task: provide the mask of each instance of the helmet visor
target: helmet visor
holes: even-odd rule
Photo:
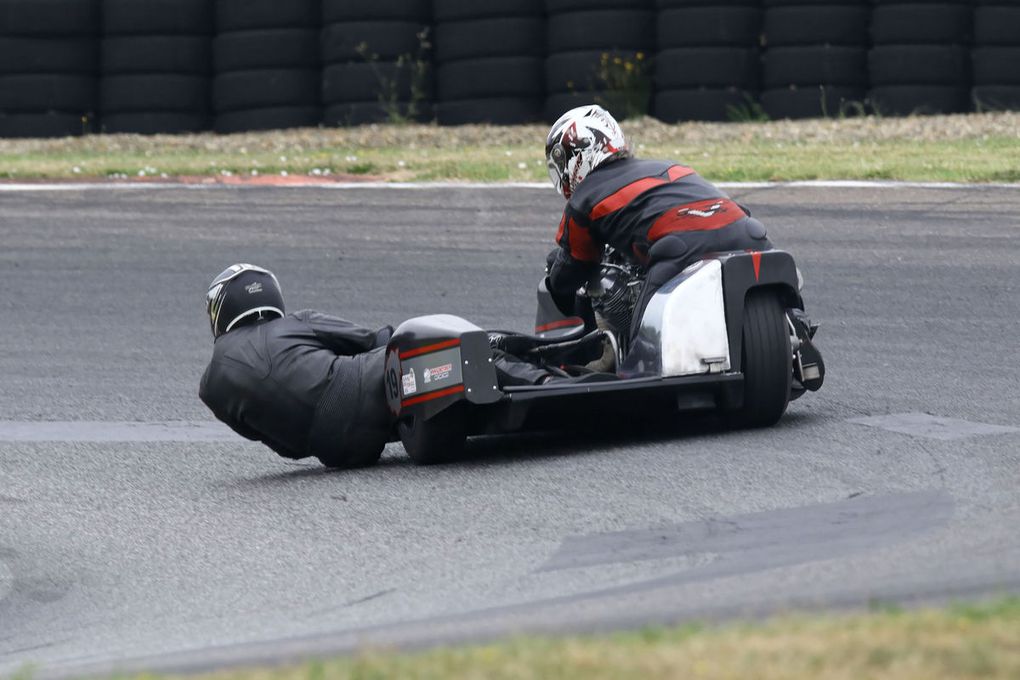
[[[549,161],[547,167],[550,180],[553,186],[557,191],[562,193],[562,174],[553,162]]]
[[[550,180],[559,193],[563,194],[565,189],[566,173],[566,155],[564,147],[559,142],[550,147],[547,157],[547,169]]]
[[[208,289],[206,300],[207,308],[207,312],[210,322],[210,326],[214,336],[216,335],[216,324],[223,301],[222,293],[226,283],[217,283]]]

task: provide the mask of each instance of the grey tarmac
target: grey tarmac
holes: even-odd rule
[[[523,187],[400,189],[255,188],[4,191],[0,200],[0,676],[33,663],[39,677],[67,677],[122,669],[197,670],[238,663],[276,662],[376,645],[411,648],[525,632],[598,631],[667,622],[726,619],[799,609],[859,608],[875,601],[912,603],[1020,592],[1020,327],[1020,189],[1003,187],[750,186],[729,192],[767,225],[774,242],[794,253],[804,274],[809,311],[822,325],[818,340],[829,366],[825,388],[794,403],[778,427],[731,433],[702,418],[606,431],[541,433],[471,441],[465,461],[431,468],[414,467],[395,443],[376,469],[333,473],[310,461],[288,461],[218,428],[197,398],[197,383],[212,348],[202,302],[207,282],[229,263],[248,260],[277,272],[291,308],[316,307],[367,324],[393,323],[425,313],[452,312],[485,327],[530,328],[536,287],[562,204],[551,190]]]

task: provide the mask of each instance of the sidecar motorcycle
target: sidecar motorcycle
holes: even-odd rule
[[[582,292],[590,299],[597,322],[561,313],[543,283],[539,285],[535,334],[487,331],[457,316],[435,315],[413,318],[399,325],[388,344],[384,388],[400,439],[412,460],[423,465],[456,458],[468,436],[534,430],[606,417],[655,416],[673,418],[680,412],[717,412],[735,427],[764,427],[778,422],[791,400],[822,387],[825,363],[812,340],[817,328],[804,316],[799,274],[792,255],[779,249],[761,252],[738,251],[711,255],[689,266],[653,294],[640,319],[631,318],[642,280],[640,272],[608,252],[599,274]],[[500,386],[494,362],[494,348],[562,374],[565,378],[538,385]]]

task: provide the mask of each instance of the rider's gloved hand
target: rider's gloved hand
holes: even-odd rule
[[[550,296],[556,307],[562,315],[567,317],[575,315],[576,293],[559,293],[552,288],[549,277],[546,277],[545,284]]]
[[[550,273],[559,253],[560,253],[561,249],[562,248],[556,247],[548,253],[546,260],[546,267],[545,272],[547,275]]]
[[[494,350],[506,351],[506,334],[497,332],[488,332],[488,340],[490,348]]]

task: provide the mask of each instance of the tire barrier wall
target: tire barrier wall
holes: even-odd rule
[[[972,101],[977,110],[1020,110],[1020,3],[1016,0],[979,0],[973,15],[973,30],[974,46],[971,52],[972,62]]]
[[[321,10],[318,0],[214,0],[216,36],[213,41],[213,66],[212,101],[215,114],[214,129],[222,133],[315,126],[321,122],[320,90],[321,74],[318,44]]]
[[[498,3],[457,0],[0,0],[0,137],[61,136],[97,132],[171,133],[212,129],[223,133],[299,126],[352,125],[393,120],[436,120],[441,124],[550,122],[571,106],[599,102],[621,118],[647,113],[665,121],[832,117],[868,112],[893,115],[1020,109],[1020,0],[502,0]]]
[[[653,0],[546,0],[545,42],[548,57],[545,62],[545,93],[544,118],[550,123],[568,109],[593,102],[599,103],[623,118],[648,112],[651,93],[650,55],[654,54],[656,17]]]
[[[322,80],[322,99],[324,106],[324,123],[328,126],[344,126],[404,119],[430,120],[432,116],[433,85],[429,51],[432,13],[430,0],[323,0],[322,11],[321,56],[323,65]]]
[[[99,0],[0,0],[0,137],[49,137],[79,135],[94,128],[97,99]]]
[[[537,121],[541,115],[544,91],[543,65],[545,26],[542,0],[506,0],[496,3],[473,0],[434,0],[436,81],[437,87],[436,119],[440,124],[451,125],[471,123],[519,124]]]
[[[762,110],[771,118],[801,118],[844,115],[862,107],[867,85],[867,68],[868,28],[871,8],[866,0],[835,0],[828,2],[805,0],[765,0],[763,35],[763,76],[764,90],[761,96]]]
[[[210,80],[212,17],[209,4],[204,0],[102,0],[99,97],[100,130],[111,133],[123,132],[143,134],[193,132],[208,129],[210,121]]]
[[[870,89],[868,97],[873,110],[882,115],[905,115],[913,113],[955,113],[969,110],[970,88],[969,44],[971,35],[972,8],[965,0],[907,1],[882,0],[873,8],[870,29],[873,46],[868,56]]]
[[[760,79],[760,39],[762,15],[759,0],[731,0],[724,2],[709,0],[657,0],[657,53],[655,59],[655,96],[653,114],[662,121],[700,120],[723,121],[751,114],[756,106]]]

